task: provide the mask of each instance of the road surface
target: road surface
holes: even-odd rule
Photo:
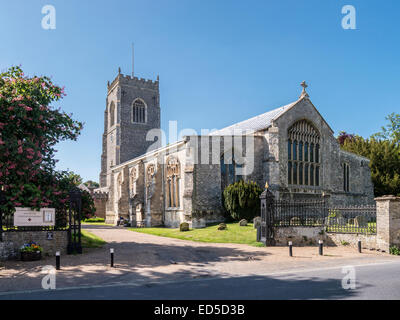
[[[303,270],[293,270],[293,272],[278,272],[248,276],[212,277],[205,276],[194,279],[190,279],[167,281],[163,280],[143,283],[137,281],[111,284],[64,288],[53,290],[40,290],[0,293],[0,299],[93,299],[151,299],[162,300],[221,299],[225,300],[230,299],[326,299],[400,299],[400,261],[388,261],[383,262],[353,265],[355,272],[355,289],[343,289],[342,280],[347,273],[343,273],[343,266],[325,267]],[[346,281],[347,285],[352,281]]]

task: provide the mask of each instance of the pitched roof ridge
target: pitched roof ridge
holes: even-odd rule
[[[211,131],[210,135],[217,135],[218,133],[222,133],[223,131],[235,129],[235,127],[241,127],[239,126],[258,119],[263,118],[269,114],[274,114],[274,116],[268,120],[272,121],[284,111],[285,111],[297,103],[300,99],[299,99],[295,101],[290,103],[273,109],[258,115],[242,121],[235,123],[231,125],[212,132]],[[269,126],[271,124],[267,122],[265,128]]]

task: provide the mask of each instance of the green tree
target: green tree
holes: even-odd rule
[[[365,139],[359,136],[356,136],[352,139],[346,139],[341,147],[345,150],[365,157],[370,160],[371,175],[374,188],[375,196],[380,196],[389,194],[396,195],[400,195],[400,144],[393,140],[376,139],[374,136],[369,139]]]
[[[223,193],[224,204],[225,208],[232,218],[235,220],[247,219],[248,221],[252,219],[260,213],[260,200],[259,198],[262,192],[261,188],[254,182],[246,182],[241,180],[226,187]]]
[[[71,171],[69,171],[68,174],[68,179],[74,184],[72,185],[79,186],[81,183],[82,185],[83,180],[81,176],[80,175],[75,173]]]

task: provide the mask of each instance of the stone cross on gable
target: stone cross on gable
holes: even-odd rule
[[[307,97],[309,97],[308,92],[307,94],[306,89],[308,86],[304,80],[301,84],[301,85],[303,88],[300,98]]]

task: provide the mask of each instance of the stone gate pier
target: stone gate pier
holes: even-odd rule
[[[381,197],[375,199],[377,207],[377,237],[376,244],[378,249],[383,250],[388,252],[391,246],[400,246],[400,197],[390,195]]]

